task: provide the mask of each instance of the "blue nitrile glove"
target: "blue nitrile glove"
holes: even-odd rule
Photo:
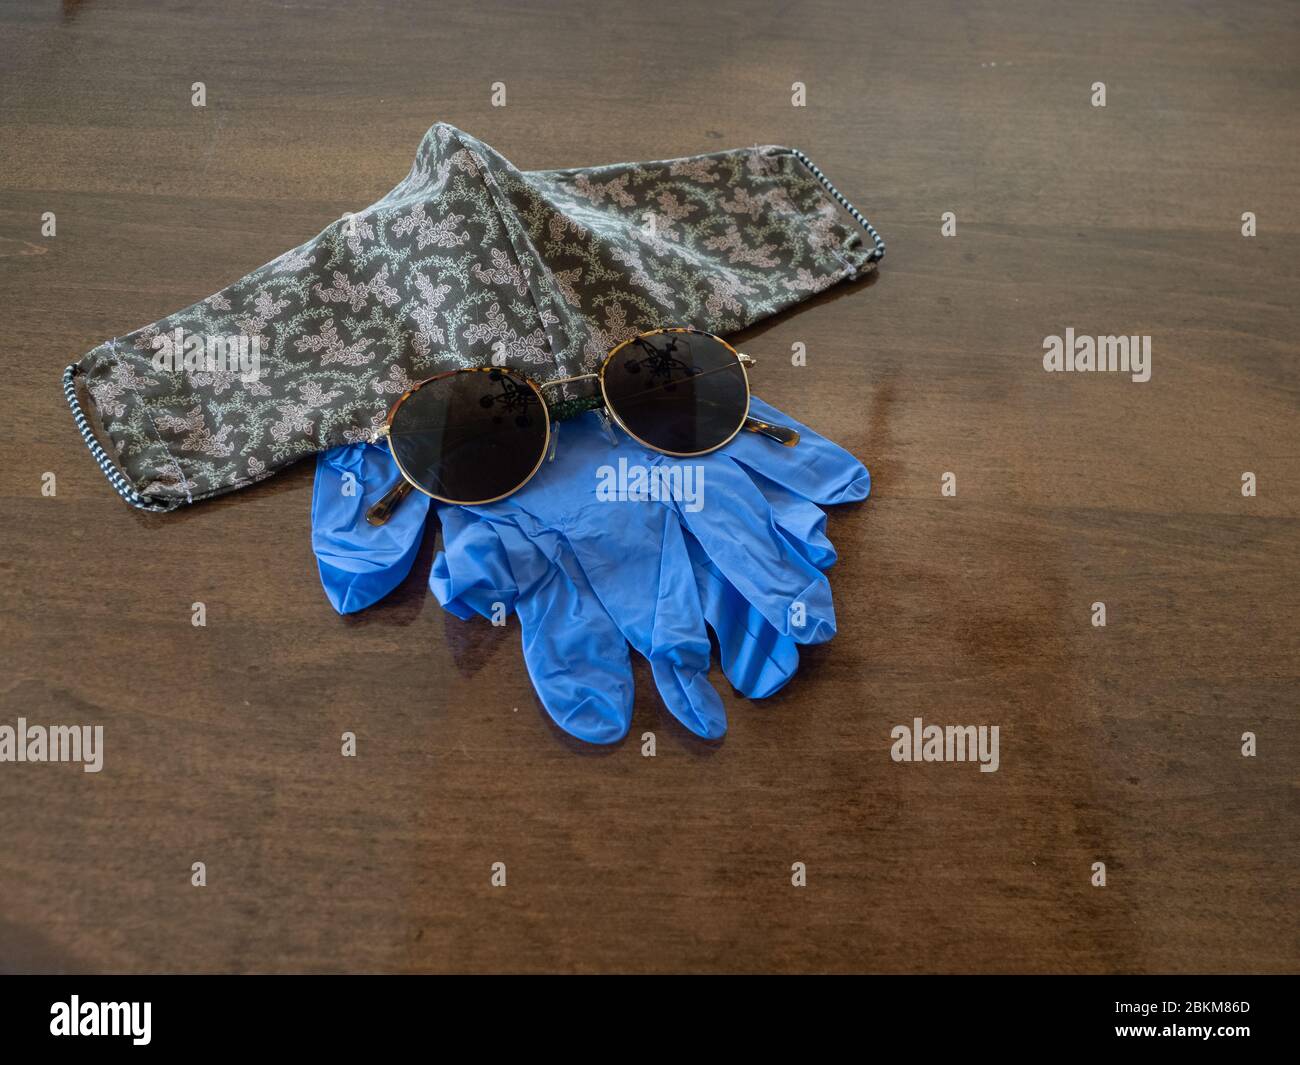
[[[520,617],[525,662],[541,701],[559,726],[587,742],[611,743],[625,736],[631,717],[633,693],[628,641],[648,659],[660,694],[670,711],[699,736],[717,737],[725,730],[725,716],[719,697],[707,679],[711,654],[702,607],[679,524],[666,507],[625,503],[627,518],[611,513],[617,504],[599,504],[609,525],[603,556],[595,559],[581,529],[561,531],[528,511],[525,506],[489,517],[470,508],[439,506],[446,548],[435,560],[429,586],[446,609],[465,619],[475,611],[489,617],[502,606]],[[570,446],[580,434],[566,423],[563,448],[572,456],[565,469],[578,472],[578,478],[547,478],[566,493],[555,502],[572,500],[577,479],[594,481],[594,468],[573,462],[580,452]],[[572,512],[585,525],[598,516],[583,513],[580,504]]]
[[[357,612],[384,597],[406,577],[418,551],[431,500],[422,493],[412,492],[384,526],[370,526],[365,519],[366,510],[381,498],[399,474],[387,448],[361,443],[319,452],[312,504],[312,543],[325,593],[339,614]]]
[[[552,553],[538,555],[515,521],[512,530],[464,508],[442,506],[447,556],[440,555],[430,582],[450,610],[465,617],[471,609],[490,615],[498,602],[521,613],[528,666],[544,703],[562,727],[587,740],[616,740],[625,733],[631,705],[631,678],[624,635],[561,536],[542,533]],[[706,680],[708,645],[699,619],[701,611],[718,638],[724,671],[739,692],[758,699],[779,689],[797,668],[796,642],[818,642],[833,633],[833,619],[816,594],[806,597],[810,623],[791,636],[787,602],[747,574],[752,561],[718,538],[709,522],[679,505],[680,517],[695,522],[722,555],[723,567],[716,565],[691,533],[658,520],[646,523],[607,521],[602,537],[605,561],[585,550],[602,587],[630,587],[618,574],[621,559],[639,557],[643,563],[626,569],[651,578],[690,565],[700,604],[694,607],[678,572],[658,581],[656,602],[678,603],[649,623],[650,660],[667,703],[697,733],[717,736],[725,726],[719,702]],[[427,497],[419,497],[419,520],[397,519],[417,497],[413,495],[387,526],[376,529],[364,523],[364,509],[390,486],[397,473],[383,450],[356,444],[323,454],[318,461],[317,493],[313,505],[314,536],[327,593],[340,611],[358,610],[382,597],[406,575],[419,542]],[[720,454],[706,457],[705,494],[711,492],[708,468],[725,455],[743,464],[765,501],[756,512],[766,516],[767,531],[759,537],[781,554],[825,569],[836,557],[823,531],[826,516],[811,501],[839,502],[864,498],[870,485],[864,467],[843,450],[755,398],[755,415],[801,428],[804,442],[791,451],[743,433]],[[648,465],[671,460],[624,440],[628,460]],[[669,510],[653,503],[604,503],[607,519],[625,511]],[[723,571],[739,564],[759,607],[747,600]],[[644,631],[646,611],[628,611],[615,595],[615,614]],[[567,422],[559,452],[563,459],[575,443],[576,426]],[[349,471],[362,483],[360,493],[343,495]],[[572,472],[580,469],[573,458],[547,465]],[[602,434],[591,459],[611,449]],[[610,454],[586,472],[589,485],[599,464],[610,464]],[[745,489],[724,466],[722,479]],[[536,490],[540,475],[517,496]],[[530,594],[520,597],[518,573]],[[618,530],[642,530],[625,540]],[[564,478],[550,469],[546,482]]]
[[[625,640],[647,657],[666,705],[690,730],[709,739],[722,735],[726,726],[722,704],[706,679],[709,653],[705,617],[718,635],[725,672],[743,693],[769,695],[788,680],[798,662],[795,644],[823,642],[836,631],[828,583],[819,569],[834,562],[834,552],[823,533],[825,516],[809,499],[839,502],[864,498],[870,485],[865,467],[841,449],[800,425],[805,441],[792,451],[755,438],[685,462],[703,470],[703,504],[602,501],[597,492],[601,468],[672,465],[675,461],[618,434],[611,445],[593,413],[565,424],[556,459],[519,492],[497,503],[471,508],[439,506],[447,549],[436,558],[430,586],[445,607],[459,616],[514,609],[520,616],[526,662],[541,701],[561,727],[585,740],[610,743],[625,735],[631,716],[631,682]],[[755,399],[754,414],[790,425],[791,420]]]

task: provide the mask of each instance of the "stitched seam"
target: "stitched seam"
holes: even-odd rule
[[[572,350],[573,340],[565,326],[565,319],[558,311],[557,294],[546,275],[547,269],[540,256],[533,255],[530,250],[529,258],[532,264],[525,279],[528,299],[538,317],[539,325],[546,339],[553,368],[557,375],[564,376],[565,371],[559,364],[559,352],[555,351],[550,330],[546,326],[546,313],[557,319],[554,327],[564,338],[564,351]],[[489,168],[487,160],[458,136],[455,142],[472,155],[480,168],[484,187],[502,228],[503,239],[521,272],[526,268],[513,238],[502,200],[508,200],[505,191],[498,187],[496,177]],[[550,305],[546,312],[538,302],[538,294]],[[525,231],[523,237],[531,246],[531,239]]]
[[[787,195],[787,199],[790,205],[788,209],[769,201],[769,206],[774,213],[792,223],[797,223],[801,229],[806,227],[810,217],[808,212],[800,210],[792,198]],[[860,267],[856,266],[843,253],[839,246],[822,248],[838,261],[845,272],[841,280],[855,276],[860,269],[869,269],[872,263],[870,259]],[[789,194],[790,187],[780,180],[786,173],[775,165],[774,160],[762,154],[757,144],[750,148],[762,162],[763,169]],[[815,190],[824,202],[836,205],[819,183]],[[845,226],[847,239],[856,235]],[[795,184],[801,184],[797,176],[791,175]]]
[[[194,500],[190,490],[190,482],[184,473],[180,463],[157,429],[144,398],[136,389],[128,377],[125,382],[139,404],[146,421],[157,442],[163,449],[166,456],[171,462],[180,478],[180,483],[186,495],[186,502],[192,504]],[[121,359],[117,352],[117,340],[115,336],[110,342],[115,358]]]
[[[868,264],[874,264],[882,260],[886,252],[886,244],[867,217],[852,204],[806,154],[797,148],[791,148],[790,153],[805,166],[822,187],[823,193],[848,212],[850,216],[871,236],[875,248],[869,253]]]

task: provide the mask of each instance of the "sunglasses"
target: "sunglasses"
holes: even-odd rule
[[[755,361],[712,334],[688,327],[669,327],[641,333],[612,348],[596,373],[538,384],[516,370],[498,366],[449,371],[416,384],[395,402],[379,435],[386,438],[402,479],[365,514],[370,525],[384,525],[413,488],[447,504],[476,505],[503,499],[523,487],[538,472],[552,445],[551,414],[543,390],[575,381],[598,378],[605,411],[630,437],[648,448],[670,456],[689,457],[715,452],[743,430],[761,434],[789,447],[799,442],[798,431],[749,417],[750,393],[746,367]]]

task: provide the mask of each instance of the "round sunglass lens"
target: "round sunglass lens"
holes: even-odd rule
[[[615,352],[605,365],[602,380],[605,398],[612,414],[634,436],[655,449],[685,455],[707,452],[725,444],[743,424],[748,408],[748,389],[743,367],[732,349],[711,335],[688,332],[667,331],[640,335]]]
[[[528,480],[545,454],[549,420],[541,396],[527,380],[510,370],[495,369],[451,372],[424,383],[400,404],[392,416],[389,438],[395,458],[408,477],[439,499],[464,504],[482,503],[507,495]]]

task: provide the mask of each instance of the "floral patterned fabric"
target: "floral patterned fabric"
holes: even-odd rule
[[[450,125],[437,124],[425,134],[408,177],[382,199],[200,303],[92,349],[77,365],[128,482],[150,503],[169,508],[248,485],[324,448],[372,438],[394,400],[414,383],[443,370],[496,363],[516,367],[540,382],[591,372],[614,345],[639,331],[666,325],[692,325],[724,336],[873,267],[870,247],[805,165],[787,147],[759,146],[688,158],[565,170],[521,172],[490,147]],[[258,372],[163,361],[179,328],[185,336],[241,338],[261,352]]]

